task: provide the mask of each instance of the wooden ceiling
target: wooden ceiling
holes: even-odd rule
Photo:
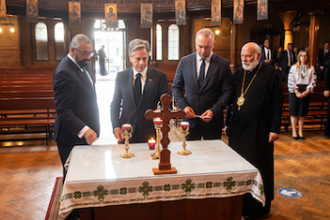
[[[81,7],[82,13],[104,13],[104,4],[109,3],[117,3],[118,13],[136,13],[140,11],[140,3],[153,3],[154,13],[163,13],[174,12],[174,6],[175,0],[75,0],[75,2],[81,2]],[[274,14],[281,12],[295,10],[304,13],[312,12],[317,10],[330,11],[330,0],[269,0],[269,14]],[[53,15],[59,13],[67,13],[68,9],[68,0],[39,0],[39,15],[42,16]],[[187,15],[192,15],[209,11],[211,7],[211,0],[186,0],[187,10]],[[25,13],[26,0],[7,0],[7,14],[24,15]],[[222,0],[222,17],[228,17],[232,16],[233,6],[233,0]],[[257,5],[257,0],[244,0],[245,7],[244,11],[246,15],[250,13],[255,13]]]

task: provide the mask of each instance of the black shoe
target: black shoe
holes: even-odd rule
[[[299,138],[299,136],[295,137],[291,137],[295,140],[298,140]]]
[[[304,139],[305,141],[305,137],[300,137],[299,135],[299,139]]]

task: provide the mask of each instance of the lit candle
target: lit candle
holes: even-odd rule
[[[182,129],[186,130],[189,126],[189,122],[184,121],[179,124],[181,125]]]
[[[156,140],[152,138],[148,140],[149,149],[152,150],[156,149],[155,148]]]
[[[123,124],[122,127],[123,130],[128,130],[128,131],[132,129],[132,128],[131,124]]]
[[[157,125],[161,125],[162,124],[162,120],[158,117],[159,118],[154,118],[153,121],[154,124]]]

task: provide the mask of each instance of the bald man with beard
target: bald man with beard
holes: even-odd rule
[[[266,201],[265,207],[258,201],[253,198],[250,194],[245,194],[243,200],[243,216],[246,216],[259,219],[270,212],[271,201],[274,199],[274,156],[273,158],[274,143],[279,137],[281,122],[283,99],[284,95],[280,76],[274,68],[268,65],[260,63],[261,53],[261,48],[255,43],[251,42],[244,45],[241,51],[242,67],[237,69],[233,74],[234,84],[234,96],[231,107],[227,115],[226,126],[225,130],[229,136],[229,146],[242,156],[259,170],[261,174],[264,186]]]

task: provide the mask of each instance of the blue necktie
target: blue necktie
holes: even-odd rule
[[[83,67],[83,71],[85,74],[88,81],[92,84],[92,83],[88,74],[85,67]]]
[[[202,88],[204,82],[205,72],[205,61],[206,60],[202,59],[202,64],[200,65],[199,76],[199,88]]]

